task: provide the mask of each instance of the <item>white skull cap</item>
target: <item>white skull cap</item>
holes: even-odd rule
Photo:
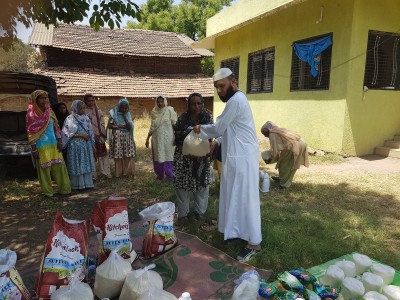
[[[222,79],[226,78],[232,74],[232,71],[228,68],[220,68],[213,76],[213,80],[214,82]]]

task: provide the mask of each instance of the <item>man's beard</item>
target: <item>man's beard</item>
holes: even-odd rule
[[[234,89],[232,85],[230,85],[226,92],[225,96],[221,96],[219,95],[220,98],[222,102],[226,103],[236,92],[235,90],[234,92]]]

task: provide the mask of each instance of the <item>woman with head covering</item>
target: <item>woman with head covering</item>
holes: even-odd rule
[[[112,178],[110,168],[109,159],[105,143],[106,137],[106,131],[105,127],[104,116],[102,112],[98,107],[95,98],[92,94],[86,94],[84,97],[84,101],[86,106],[85,111],[91,122],[93,131],[95,138],[96,153],[96,157],[95,157],[101,172],[103,174],[108,178]],[[96,170],[93,174],[93,179],[96,179],[97,175]]]
[[[62,148],[60,128],[56,117],[49,104],[48,93],[42,90],[36,90],[30,95],[26,119],[28,141],[31,147],[32,154],[37,172],[40,185],[43,194],[50,196],[54,195],[51,183],[51,176],[56,181],[58,188],[60,194],[69,194],[71,191],[71,186],[66,167],[61,152]]]
[[[156,99],[156,104],[151,113],[151,126],[145,144],[147,149],[149,146],[149,140],[151,136],[152,145],[153,165],[157,179],[162,180],[165,174],[169,180],[173,180],[173,167],[172,165],[174,153],[174,145],[173,147],[174,139],[173,126],[177,120],[177,115],[172,106],[167,106],[167,99],[163,96],[158,96]]]
[[[54,106],[54,111],[58,121],[59,127],[62,128],[64,124],[65,120],[69,115],[69,114],[66,103],[60,102]]]
[[[189,204],[190,197],[189,192],[193,192],[195,203],[195,213],[199,219],[203,219],[208,206],[210,169],[210,156],[199,157],[187,156],[183,156],[182,149],[184,139],[192,130],[195,125],[202,124],[213,124],[212,115],[204,109],[204,100],[200,93],[192,93],[188,98],[187,111],[180,115],[174,127],[175,135],[175,142],[176,146],[174,156],[174,185],[176,192],[176,200],[178,211],[178,223],[184,224],[188,222]]]
[[[299,169],[301,165],[308,167],[309,163],[308,158],[307,145],[303,139],[296,133],[284,128],[280,128],[272,122],[268,121],[262,126],[261,131],[263,135],[269,138],[270,146],[270,150],[265,151],[262,153],[262,157],[267,164],[273,163],[277,162],[276,167],[279,172],[279,177],[275,176],[272,176],[273,180],[278,182],[280,188],[287,188],[291,186],[295,172]]]
[[[68,109],[66,104],[62,102],[58,102],[53,108],[58,121],[59,126],[62,130],[65,120],[69,115]],[[62,152],[65,163],[67,160],[67,149],[63,149]]]
[[[110,148],[109,151],[109,157],[114,159],[115,165],[115,177],[134,175],[134,158],[136,154],[136,149],[134,141],[134,126],[131,115],[129,111],[129,101],[123,97],[114,108],[110,110],[110,115],[108,125],[109,132],[108,136]]]
[[[76,100],[72,102],[71,113],[65,121],[62,131],[62,140],[63,148],[67,148],[68,157],[67,160],[67,165],[70,176],[72,188],[75,190],[90,189],[94,187],[92,176],[92,172],[95,172],[94,149],[95,141],[91,123],[89,119],[85,114],[84,110],[85,106],[83,100]]]

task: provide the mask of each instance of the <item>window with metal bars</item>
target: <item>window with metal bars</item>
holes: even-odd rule
[[[264,93],[273,92],[274,61],[275,59],[275,48],[271,46],[271,48],[260,50],[256,52],[249,53],[248,58],[247,89],[247,93]]]
[[[370,30],[368,37],[364,82],[364,85],[370,89],[400,90],[400,68],[398,68],[400,61],[400,50],[399,48],[400,34],[398,33],[383,32]]]
[[[291,91],[322,90],[329,90],[330,74],[331,68],[332,44],[318,55],[313,58],[320,61],[317,67],[318,74],[315,78],[311,73],[311,66],[306,62],[300,60],[296,54],[294,46],[292,52],[291,79],[290,88]],[[329,36],[333,37],[332,33],[326,34],[296,41],[292,44],[304,44],[313,42]]]
[[[239,64],[240,60],[239,57],[236,57],[232,58],[226,59],[220,62],[222,63],[220,64],[221,68],[229,68],[234,74],[238,83],[239,83]]]

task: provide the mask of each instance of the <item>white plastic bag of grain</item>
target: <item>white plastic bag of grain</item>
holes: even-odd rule
[[[324,285],[328,285],[333,287],[337,287],[340,286],[342,281],[345,277],[344,272],[339,266],[336,265],[332,265],[328,267],[321,281]]]
[[[400,287],[398,286],[392,285],[388,285],[383,287],[383,293],[388,299],[389,300],[400,300]]]
[[[231,300],[253,300],[258,298],[259,282],[259,276],[257,271],[253,270],[252,270],[242,274],[240,278],[234,282],[237,284],[237,285],[232,296]]]
[[[134,300],[144,293],[150,288],[152,287],[160,289],[163,289],[163,282],[161,276],[157,272],[150,270],[155,268],[155,264],[150,264],[150,265],[142,269],[135,270],[129,273],[126,278],[120,295],[119,300]]]
[[[349,277],[346,277],[342,282],[342,288],[341,292],[344,299],[346,300],[359,297],[364,295],[365,291],[364,287],[361,281],[357,279]]]
[[[355,277],[356,273],[356,267],[354,262],[346,260],[344,260],[336,262],[336,265],[340,267],[343,270],[345,277]]]
[[[15,267],[17,256],[15,252],[11,250],[5,249],[1,249],[0,252],[0,299],[10,299],[27,300],[31,298],[29,292],[22,281],[22,279],[19,274]]]
[[[92,290],[88,284],[81,281],[84,276],[83,267],[78,267],[78,269],[73,276],[75,276],[71,280],[70,284],[66,286],[62,286],[58,289],[52,293],[50,299],[53,300],[94,300],[94,298]]]
[[[383,285],[389,285],[393,281],[395,273],[395,269],[389,266],[383,264],[375,263],[371,266],[371,272],[382,277],[383,281]]]
[[[161,289],[155,288],[156,287],[152,287],[147,291],[137,298],[137,300],[156,300],[154,299],[161,300],[177,300],[177,298],[172,294],[168,292]]]
[[[185,138],[183,142],[182,153],[184,155],[189,155],[198,157],[202,157],[207,156],[210,152],[210,147],[209,142],[206,138],[206,140],[201,139],[199,134],[197,134],[193,131],[191,131]]]
[[[356,275],[360,275],[368,270],[369,268],[372,264],[372,260],[367,256],[362,254],[356,253],[355,252],[352,256],[353,262],[355,263],[356,271]]]
[[[361,280],[364,286],[366,292],[373,291],[381,292],[383,285],[383,280],[380,276],[370,272],[366,272],[362,275],[362,279]]]
[[[266,150],[262,152],[261,151],[261,156],[264,161],[267,161],[271,159],[272,157],[271,152],[270,150]]]
[[[97,267],[96,271],[94,287],[94,294],[101,299],[106,298],[111,298],[115,297],[119,295],[122,289],[125,280],[127,276],[132,270],[131,265],[129,261],[121,257],[118,253],[120,247],[118,247],[112,251],[109,256],[102,264]]]
[[[366,293],[365,294],[363,297],[364,300],[388,300],[388,298],[386,296],[379,293],[375,291],[370,291]]]

